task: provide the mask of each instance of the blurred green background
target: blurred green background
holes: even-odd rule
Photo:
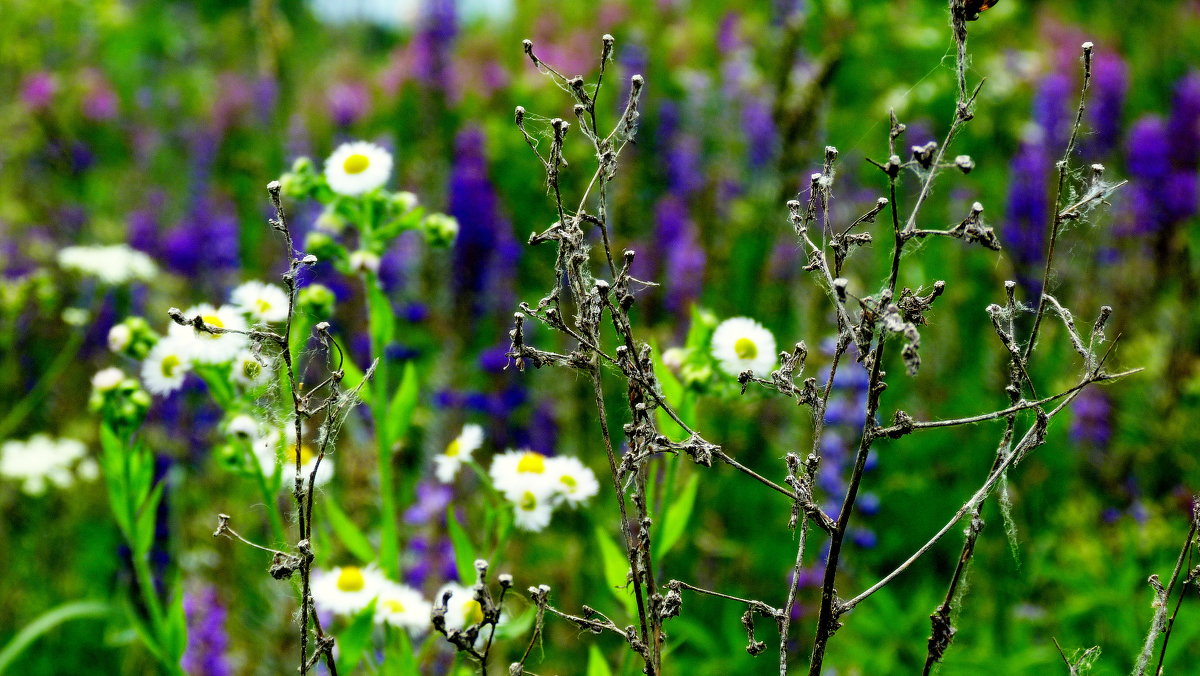
[[[829,144],[841,150],[832,217],[846,224],[887,190],[865,157],[885,161],[889,106],[907,126],[906,145],[943,138],[954,103],[953,52],[944,3],[913,0],[725,3],[712,1],[427,3],[0,1],[0,441],[40,434],[81,439],[97,452],[97,417],[86,409],[91,376],[116,360],[104,345],[109,326],[133,314],[163,328],[166,307],[219,301],[242,280],[277,279],[281,267],[263,187],[304,155],[319,162],[341,141],[366,138],[393,150],[394,186],[457,218],[462,230],[448,251],[403,235],[383,258],[380,276],[400,320],[388,360],[418,364],[424,375],[415,426],[396,462],[408,498],[431,477],[430,461],[467,421],[485,425],[489,451],[521,446],[577,456],[607,475],[587,382],[560,373],[501,370],[513,310],[551,289],[553,253],[523,242],[555,219],[542,171],[511,122],[513,107],[524,105],[541,135],[551,117],[571,118],[570,99],[527,62],[519,41],[531,37],[540,57],[569,75],[595,76],[601,33],[617,38],[611,84],[601,93],[602,127],[615,123],[632,73],[646,76],[640,131],[614,183],[611,218],[616,245],[638,250],[635,276],[662,283],[638,296],[640,334],[662,348],[682,345],[697,307],[719,318],[748,315],[768,326],[782,346],[803,338],[814,351],[835,334],[826,300],[807,275],[783,203],[804,188]],[[1147,575],[1168,576],[1183,540],[1198,470],[1197,167],[1200,157],[1200,5],[1193,0],[1114,3],[1002,1],[970,26],[970,81],[987,77],[974,118],[951,151],[976,159],[973,173],[943,175],[923,216],[927,228],[953,225],[979,200],[1006,249],[999,253],[932,240],[907,257],[901,285],[948,284],[922,332],[923,367],[910,379],[897,360],[881,412],[886,421],[898,406],[924,420],[1002,408],[1006,361],[982,308],[1003,301],[1003,280],[1018,280],[1020,299],[1035,303],[1054,160],[1060,157],[1078,95],[1080,42],[1094,41],[1098,57],[1079,158],[1106,164],[1109,179],[1130,179],[1107,210],[1065,232],[1051,289],[1089,327],[1102,303],[1114,307],[1112,369],[1144,367],[1137,376],[1084,394],[1050,429],[1049,442],[1010,474],[1014,548],[992,499],[943,674],[1066,673],[1051,638],[1070,651],[1100,645],[1095,675],[1128,672],[1153,614]],[[169,486],[153,565],[180,574],[185,592],[219,610],[224,637],[196,673],[277,673],[294,668],[291,591],[262,574],[261,556],[210,537],[215,512],[237,513],[252,535],[267,532],[254,486],[220,466],[220,414],[195,382],[152,408],[144,432]],[[102,482],[84,481],[34,497],[0,476],[0,644],[57,603],[78,599],[119,599],[129,584],[128,553],[108,515]],[[1002,426],[990,423],[880,442],[864,484],[873,509],[861,507],[838,585],[844,596],[865,588],[933,534],[987,475]],[[782,605],[795,548],[786,528],[789,505],[724,468],[702,469],[683,457],[661,461],[681,485],[699,474],[697,505],[683,539],[661,561],[660,575]],[[856,608],[830,644],[829,674],[914,673],[923,665],[929,615],[943,594],[962,541],[951,535],[891,586]],[[514,539],[492,558],[494,570],[513,572],[519,589],[545,582],[564,610],[590,603],[626,625],[599,565],[595,528],[615,536],[616,502],[603,490],[587,509],[560,516],[546,531]],[[696,427],[745,464],[782,481],[784,453],[808,449],[808,414],[786,401],[706,382],[689,392]],[[772,653],[750,658],[735,603],[686,596],[683,617],[670,622],[669,674],[773,673]],[[93,618],[63,623],[11,664],[11,674],[147,673],[156,668],[126,627]],[[150,254],[161,272],[152,282],[111,289],[61,270],[54,257],[66,245],[120,243]],[[375,517],[367,426],[353,419],[328,495],[365,528]],[[589,644],[598,644],[617,674],[637,671],[623,646],[550,618],[538,673],[582,674]],[[454,572],[441,516],[401,526],[406,569],[427,594]],[[1069,388],[1080,371],[1060,329],[1049,326],[1033,364],[1039,392]],[[317,272],[339,296],[335,323],[360,364],[366,356],[362,292],[332,270]],[[1175,628],[1165,673],[1189,673],[1200,660],[1200,616],[1186,603]],[[886,277],[887,246],[858,251],[847,268],[852,288],[871,293]],[[819,587],[801,589],[797,670],[810,647]],[[566,187],[574,194],[591,175],[587,146],[569,142]],[[457,486],[452,503],[469,525],[479,520],[478,492],[469,479]],[[449,652],[430,638],[422,657],[424,674],[451,670]],[[320,205],[290,204],[298,232],[312,230]],[[857,439],[851,426],[830,425],[829,454]],[[836,395],[850,421],[862,404],[851,382]],[[346,550],[329,534],[320,566],[338,565]],[[523,637],[499,645],[507,661],[525,649]],[[917,182],[910,176],[900,202],[910,205]],[[831,475],[822,499],[840,504]],[[614,412],[623,398],[615,379],[609,387]],[[554,346],[554,336],[534,330],[532,342]]]

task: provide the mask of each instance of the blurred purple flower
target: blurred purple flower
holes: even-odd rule
[[[1113,406],[1109,395],[1099,388],[1088,388],[1078,396],[1072,410],[1073,418],[1070,430],[1071,439],[1076,443],[1089,445],[1098,448],[1107,447],[1112,437],[1112,422]]]
[[[1175,86],[1171,115],[1167,123],[1167,132],[1171,140],[1170,155],[1173,165],[1178,169],[1196,171],[1200,166],[1200,70],[1194,70],[1180,80]]]
[[[1042,131],[1041,144],[1059,154],[1067,143],[1073,119],[1070,115],[1072,97],[1074,85],[1071,77],[1061,72],[1054,72],[1045,76],[1040,82],[1033,101],[1033,115],[1034,121]]]
[[[213,124],[220,133],[229,128],[235,126],[241,122],[245,113],[251,109],[254,104],[255,94],[254,85],[238,72],[227,71],[220,74],[217,79],[217,91],[212,103],[212,114]]]
[[[366,115],[370,106],[370,93],[366,85],[360,82],[340,82],[332,85],[326,92],[326,97],[329,113],[336,126],[344,128],[350,126]]]
[[[445,91],[451,88],[453,75],[450,69],[453,43],[458,31],[458,21],[454,0],[430,0],[423,4],[417,31],[412,44],[414,61],[413,68],[417,79],[428,86]]]
[[[173,228],[168,232],[163,242],[163,258],[168,267],[173,271],[186,276],[195,276],[220,271],[237,269],[240,263],[238,221],[236,213],[229,204],[202,198],[193,205],[188,214]]]
[[[404,522],[410,525],[422,525],[436,523],[441,523],[447,508],[453,496],[450,486],[430,481],[421,481],[416,488],[416,501],[404,512]]]
[[[1052,162],[1044,146],[1037,144],[1023,144],[1010,164],[1010,179],[1006,218],[1003,230],[1004,246],[1010,252],[1019,270],[1018,274],[1027,288],[1037,283],[1028,279],[1030,266],[1041,260],[1043,255],[1046,223],[1049,216],[1049,199],[1047,195],[1049,172]]]
[[[501,212],[497,193],[490,179],[485,152],[485,140],[483,132],[474,126],[460,131],[456,140],[456,160],[450,175],[448,193],[449,211],[458,221],[460,228],[454,247],[455,288],[461,302],[466,302],[475,314],[483,310],[480,295],[489,285],[487,280],[509,285],[512,279],[498,280],[490,273],[495,265],[513,266],[520,250],[512,240],[511,227]],[[487,288],[488,293],[498,289]]]
[[[227,657],[229,642],[226,626],[227,611],[219,599],[215,588],[207,586],[194,593],[185,593],[184,606],[188,628],[187,647],[180,666],[191,676],[226,676],[234,673]]]
[[[1132,178],[1152,181],[1164,179],[1170,171],[1171,138],[1168,134],[1167,127],[1161,118],[1154,116],[1143,116],[1131,127],[1126,143],[1126,165]]]
[[[45,71],[39,71],[29,75],[21,82],[20,95],[22,101],[30,110],[38,111],[48,108],[52,103],[58,91],[58,84],[54,75]]]
[[[1127,66],[1118,54],[1111,52],[1099,52],[1094,58],[1091,100],[1087,112],[1091,134],[1085,137],[1084,143],[1088,156],[1094,159],[1103,158],[1114,149],[1119,141],[1124,103],[1128,86]]]
[[[682,199],[673,195],[661,199],[656,209],[656,247],[665,257],[665,268],[662,277],[666,286],[666,308],[673,313],[685,312],[691,302],[699,296],[703,282],[706,259],[705,253],[698,241],[698,231],[688,214],[686,204]]]

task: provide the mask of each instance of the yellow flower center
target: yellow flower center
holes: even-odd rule
[[[366,155],[359,153],[349,155],[344,161],[343,166],[344,171],[349,174],[358,174],[366,170],[370,163],[369,159]]]
[[[202,315],[202,319],[204,323],[210,326],[218,328],[226,328],[223,322],[217,315]],[[203,332],[203,335],[211,339],[219,339],[222,335],[205,332]]]
[[[735,343],[733,348],[735,353],[739,359],[754,359],[757,355],[758,350],[754,342],[748,338],[743,337],[738,339]]]
[[[522,497],[519,504],[519,508],[525,511],[531,511],[537,507],[537,498],[532,492],[526,491]]]
[[[482,608],[479,602],[475,599],[471,599],[463,604],[462,608],[465,622],[465,626],[470,626],[482,623],[484,619]]]
[[[242,375],[248,380],[252,381],[258,378],[262,371],[262,365],[254,359],[247,359],[242,362]]]
[[[272,307],[270,303],[265,300],[260,298],[260,299],[255,300],[254,305],[258,314],[266,314]]]
[[[545,456],[539,453],[533,452],[525,452],[517,464],[517,473],[531,473],[540,474],[545,471]]]
[[[365,579],[360,568],[353,566],[348,566],[341,569],[337,579],[336,585],[339,590],[346,592],[354,592],[361,591],[365,586]]]
[[[456,438],[447,446],[445,453],[446,456],[451,457],[457,457],[461,451],[461,444],[460,440]]]
[[[569,488],[572,489],[576,488],[579,482],[573,477],[569,475],[563,475],[560,479],[561,482]]]
[[[305,465],[314,460],[318,456],[311,445],[307,444],[301,444],[299,453],[301,465]],[[288,444],[286,460],[289,462],[294,462],[296,454],[296,444]]]
[[[386,599],[383,603],[384,608],[390,613],[399,614],[405,612],[406,608],[402,603],[397,600],[391,599]]]
[[[180,358],[174,354],[169,354],[161,361],[161,371],[163,376],[167,378],[172,378],[176,376],[177,371],[181,364]]]

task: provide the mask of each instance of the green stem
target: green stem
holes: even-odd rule
[[[388,364],[385,356],[384,327],[375,325],[380,321],[391,321],[393,316],[389,308],[378,307],[380,303],[388,302],[386,296],[367,287],[365,295],[369,306],[368,321],[371,340],[372,358],[378,360],[372,383],[371,409],[377,438],[377,457],[381,512],[380,564],[384,571],[393,575],[399,575],[397,512],[394,475],[392,461],[392,448],[394,440],[390,438],[388,415],[390,402]],[[378,284],[374,275],[368,274],[364,276],[364,285]]]
[[[70,334],[62,349],[28,393],[14,404],[0,422],[0,439],[7,438],[37,406],[57,381],[67,367],[74,364],[76,356],[84,338],[85,332],[81,327]]]

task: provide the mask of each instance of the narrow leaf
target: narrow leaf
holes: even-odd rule
[[[351,673],[361,661],[371,642],[371,636],[374,625],[374,619],[376,600],[372,600],[365,608],[355,615],[346,627],[337,637],[338,656],[337,663],[339,672]]]
[[[374,561],[377,557],[377,552],[366,536],[340,507],[335,499],[331,497],[323,502],[323,512],[334,532],[344,547],[364,564]]]
[[[675,495],[671,501],[666,507],[661,529],[654,541],[654,558],[658,559],[667,553],[685,532],[695,504],[699,480],[699,474],[693,473],[688,480],[682,491]]]
[[[612,673],[602,652],[596,644],[592,643],[589,647],[589,651],[587,669],[587,676],[612,676]]]
[[[389,405],[386,423],[389,427],[389,439],[395,441],[402,441],[410,429],[413,415],[419,399],[419,387],[416,369],[413,363],[410,361],[405,363],[401,382]]]
[[[457,519],[452,506],[447,512],[447,529],[454,549],[456,566],[460,582],[465,585],[473,584],[476,577],[474,562],[477,557],[476,550],[472,544],[466,531]]]
[[[112,610],[108,604],[97,601],[74,601],[55,607],[39,616],[15,634],[0,651],[0,673],[5,673],[20,656],[27,649],[39,638],[67,621],[78,619],[106,617]]]

